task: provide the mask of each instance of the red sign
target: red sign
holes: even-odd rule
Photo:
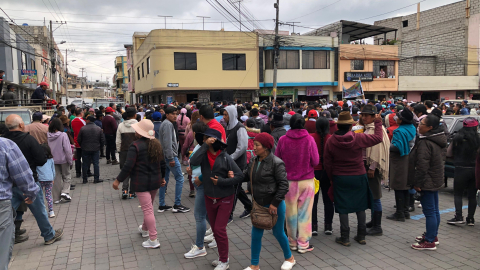
[[[43,56],[42,60],[44,60],[42,61],[48,64],[48,59],[47,61],[48,57],[48,52],[46,50],[42,49],[43,53],[42,51]]]
[[[445,100],[449,100],[449,97],[446,97]]]

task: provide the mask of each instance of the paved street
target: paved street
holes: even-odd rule
[[[26,213],[24,225],[30,238],[27,242],[15,245],[10,270],[47,269],[213,269],[209,262],[218,258],[217,249],[209,249],[207,256],[188,261],[183,256],[189,249],[195,238],[195,224],[193,210],[186,214],[168,212],[162,213],[155,212],[159,239],[161,244],[161,248],[148,250],[140,246],[143,240],[137,230],[143,219],[143,215],[136,199],[124,201],[120,199],[120,191],[114,191],[111,187],[112,180],[119,172],[118,166],[105,165],[105,158],[101,162],[101,177],[105,182],[97,185],[90,183],[86,185],[78,184],[76,190],[72,191],[73,202],[53,206],[57,217],[50,220],[55,228],[64,228],[63,240],[46,247],[31,212]],[[446,225],[446,219],[453,217],[453,212],[443,213],[439,236],[440,245],[436,251],[415,251],[409,247],[414,238],[425,231],[425,218],[418,217],[405,223],[386,220],[384,215],[393,212],[394,198],[393,192],[384,191],[383,203],[384,213],[383,223],[384,237],[367,237],[367,246],[361,246],[352,240],[352,247],[344,247],[334,243],[334,238],[339,235],[339,226],[338,215],[334,219],[334,236],[327,236],[322,233],[310,242],[316,247],[313,252],[302,255],[294,253],[297,263],[294,269],[371,269],[480,269],[479,245],[480,233],[480,223],[476,227],[456,226]],[[230,269],[236,270],[246,268],[250,263],[250,246],[251,224],[249,219],[242,220],[237,217],[243,210],[241,203],[237,207],[234,222],[227,227],[230,243]],[[260,263],[262,270],[279,269],[284,259],[279,246],[271,232],[265,232]],[[452,180],[440,196],[440,211],[453,208]],[[194,199],[188,197],[188,183],[184,183],[182,203],[193,209]],[[350,214],[351,238],[355,235],[356,217]],[[174,185],[170,185],[167,196],[169,205],[173,203]],[[323,204],[319,202],[319,217],[323,216]],[[421,215],[421,209],[417,209],[412,215]],[[75,177],[74,181],[82,181]],[[158,199],[154,205],[158,207]]]

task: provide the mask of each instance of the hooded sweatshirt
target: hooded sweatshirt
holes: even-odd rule
[[[314,167],[318,165],[319,161],[319,156],[315,140],[309,134],[307,130],[303,129],[292,129],[287,131],[286,135],[281,137],[278,142],[275,153],[275,155],[284,161],[287,174],[287,179],[290,181],[300,181],[314,178]]]
[[[133,123],[134,124],[139,122],[135,119],[128,119],[130,120],[126,120],[119,125],[116,133],[116,147],[118,152],[127,151],[131,143],[136,140],[135,137],[135,131],[132,127]]]
[[[397,115],[394,113],[392,113],[387,116],[387,120],[384,121],[389,123],[389,124],[387,128],[387,133],[390,140],[391,142],[393,138],[393,131],[398,128],[398,125],[394,119],[394,117]]]
[[[180,133],[184,134],[187,126],[190,122],[190,120],[187,116],[187,110],[184,108],[182,108],[176,120],[177,126]],[[182,118],[183,116],[183,120]]]
[[[70,143],[67,133],[58,131],[54,133],[47,133],[48,140],[48,144],[51,150],[53,156],[54,164],[66,164],[73,165],[73,160],[72,149]]]
[[[333,179],[333,175],[348,175],[353,176],[366,174],[365,166],[363,162],[363,148],[371,147],[383,141],[382,121],[375,121],[375,129],[374,134],[356,133],[350,131],[343,135],[335,134],[330,137],[325,145],[324,154],[324,162],[323,166],[328,173],[329,179]]]
[[[254,140],[257,135],[260,134],[260,130],[258,129],[246,127],[248,138],[247,157],[247,164],[249,163],[252,157],[255,157],[254,146]]]
[[[229,116],[229,121],[227,124],[226,132],[227,136],[227,152],[242,170],[243,168],[239,165],[238,158],[245,158],[245,167],[246,165],[246,152],[248,145],[248,135],[244,125],[239,122],[237,116],[237,109],[232,105],[225,108]],[[231,133],[236,129],[236,135]]]

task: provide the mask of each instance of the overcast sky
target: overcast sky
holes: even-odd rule
[[[159,18],[158,15],[174,16],[167,19],[167,28],[202,30],[202,19],[195,16],[207,16],[212,18],[205,19],[205,30],[220,30],[222,21],[226,31],[238,31],[239,27],[238,19],[239,15],[230,2],[236,3],[238,0],[126,0],[23,0],[4,0],[0,6],[18,24],[43,25],[43,21],[67,21],[67,25],[60,26],[54,33],[56,43],[64,39],[67,43],[59,46],[65,55],[65,49],[77,51],[68,54],[69,72],[80,74],[79,69],[85,67],[89,79],[97,80],[109,78],[110,83],[115,72],[114,65],[115,56],[125,55],[123,44],[131,44],[133,32],[148,32],[154,29],[161,29],[165,27],[163,18]],[[300,27],[295,27],[295,32],[305,33],[315,28],[341,20],[348,20],[369,23],[386,18],[416,13],[416,2],[421,1],[421,11],[443,5],[458,2],[458,0],[331,0],[280,0],[280,21],[285,22],[295,21]],[[249,19],[259,20],[245,23],[242,30],[255,28],[274,29],[275,10],[273,6],[275,0],[244,0],[241,5],[242,12],[250,14]],[[220,11],[218,3],[229,10],[234,17],[225,18],[209,3],[214,3]],[[292,26],[283,25],[280,30],[292,31]],[[1,12],[0,17],[6,17]],[[243,22],[248,18],[242,17]]]

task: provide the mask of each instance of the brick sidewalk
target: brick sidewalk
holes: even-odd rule
[[[191,212],[185,214],[168,212],[160,213],[155,212],[160,249],[147,250],[141,246],[143,239],[138,232],[138,226],[143,220],[143,215],[136,199],[124,201],[120,199],[120,191],[114,191],[111,187],[112,180],[119,172],[118,166],[106,165],[104,158],[101,162],[101,179],[108,180],[101,184],[77,184],[76,190],[72,191],[72,202],[53,206],[57,217],[50,219],[54,229],[64,227],[64,235],[61,241],[46,247],[33,217],[29,211],[24,216],[24,225],[30,238],[27,242],[15,245],[10,270],[47,269],[202,269],[212,270],[211,261],[218,258],[217,249],[208,249],[208,255],[204,257],[188,260],[183,257],[194,242],[196,232],[193,211],[194,199],[188,197],[188,183],[184,184],[182,204],[191,208]],[[315,247],[315,251],[302,255],[294,253],[297,263],[294,269],[371,269],[480,269],[480,223],[477,227],[451,226],[446,224],[446,220],[453,216],[453,212],[442,214],[439,238],[440,244],[436,251],[416,251],[410,248],[414,238],[425,231],[425,218],[404,222],[395,222],[385,219],[386,214],[394,212],[394,193],[384,190],[382,202],[384,211],[383,222],[384,237],[367,237],[367,246],[362,246],[353,241],[353,237],[356,233],[356,215],[350,215],[351,237],[352,247],[343,247],[333,241],[339,234],[338,214],[334,219],[334,235],[328,236],[321,234],[313,238],[311,242]],[[234,222],[228,226],[228,234],[230,242],[230,269],[240,270],[250,265],[250,256],[251,224],[249,219],[238,219],[244,207],[238,202]],[[262,270],[279,269],[283,261],[283,254],[278,243],[271,232],[266,232],[263,239],[260,265]],[[440,196],[440,210],[453,208],[452,184],[450,180],[450,187],[443,190]],[[167,203],[172,205],[174,193],[174,185],[170,184],[167,196]],[[320,199],[318,214],[322,223],[323,206]],[[420,215],[422,210],[417,208],[413,215]],[[74,181],[82,181],[75,177]],[[158,207],[158,199],[154,206]],[[321,222],[319,227],[324,228]]]

